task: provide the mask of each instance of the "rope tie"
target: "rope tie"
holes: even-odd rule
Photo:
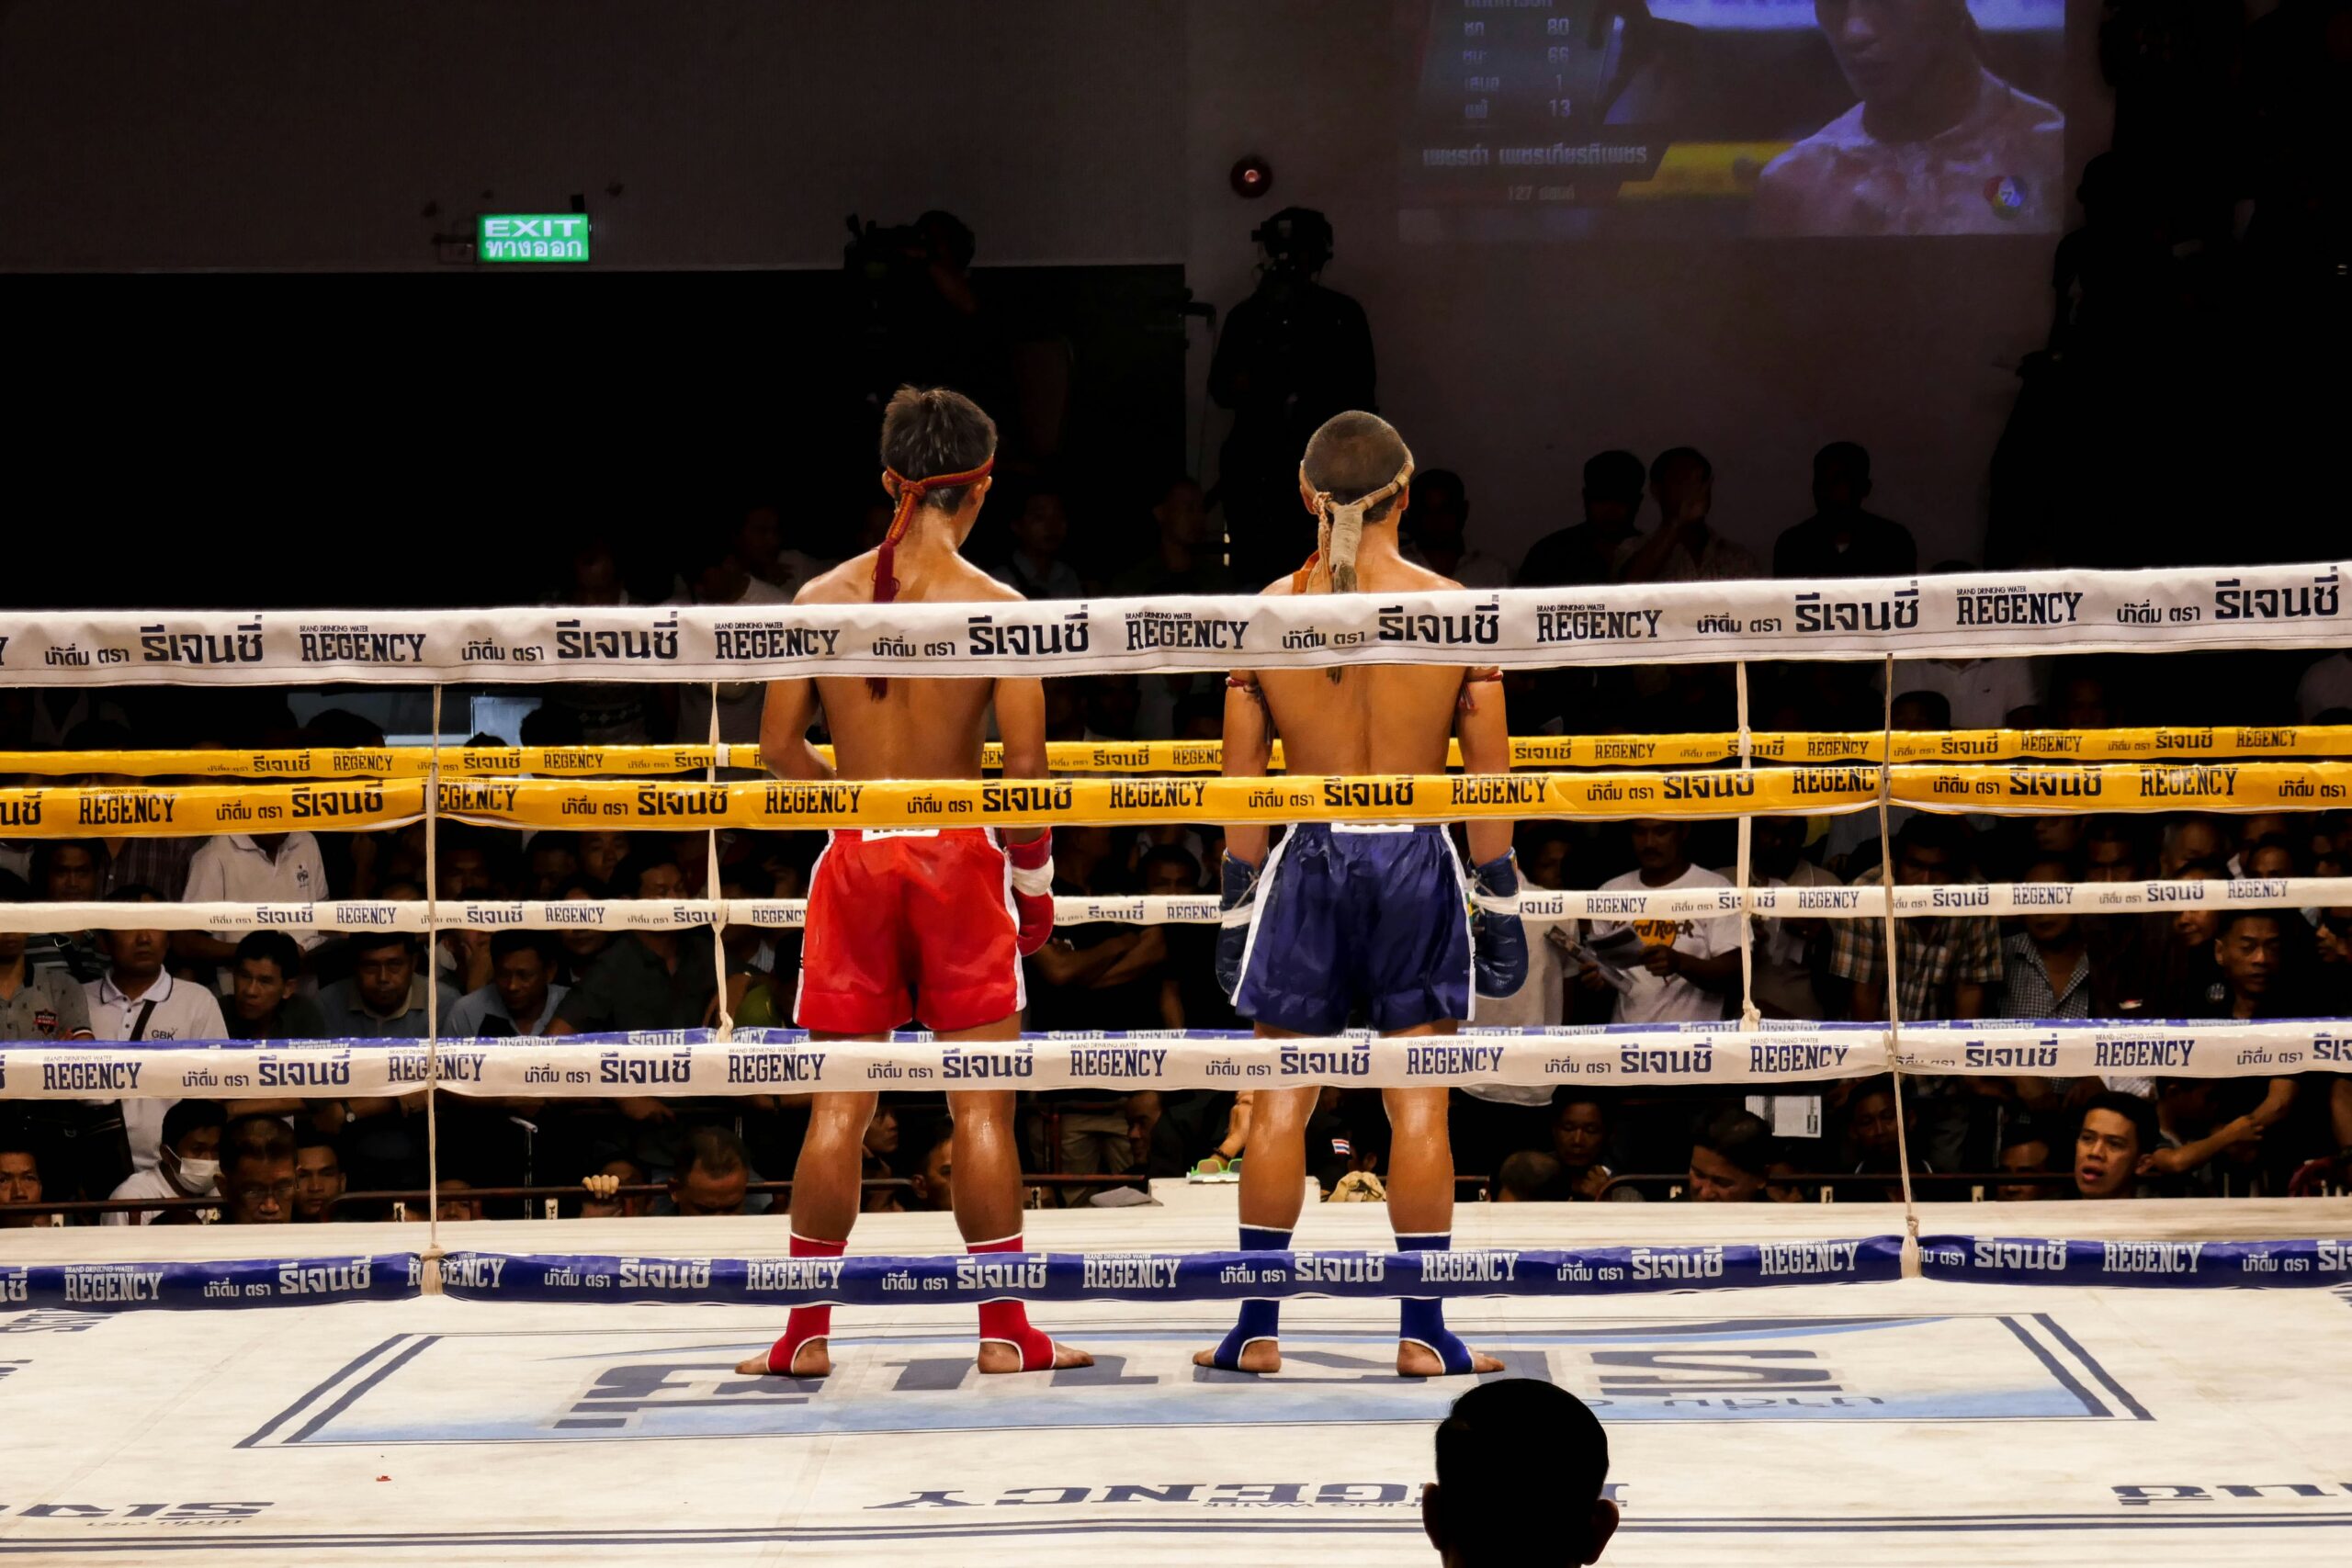
[[[706,899],[711,913],[711,927],[717,983],[718,1038],[723,1043],[732,1040],[733,1021],[728,998],[726,951],[724,945],[725,905],[722,895],[718,829],[715,825],[707,833],[707,857]],[[706,775],[713,784],[718,781],[717,759],[721,753],[719,737],[718,684],[711,683],[710,740],[713,761]]]
[[[428,1242],[421,1260],[420,1287],[424,1294],[441,1294],[443,1250],[438,1241],[438,1126],[437,1105],[438,1055],[437,976],[437,810],[441,761],[443,686],[437,682],[432,686],[432,754],[428,763],[425,794],[425,919],[424,971],[427,997],[427,1077],[425,1095],[428,1154]]]
[[[1356,559],[1367,513],[1407,488],[1416,467],[1408,449],[1396,475],[1384,486],[1347,503],[1334,501],[1331,491],[1314,489],[1302,463],[1298,477],[1318,521],[1318,547],[1293,577],[1293,592],[1300,593],[1309,592],[1308,582],[1318,564],[1328,565],[1331,592],[1346,593],[1357,591]]]
[[[1882,933],[1883,946],[1891,1093],[1897,1134],[1899,1172],[1905,1228],[1902,1250],[1903,1278],[1921,1278],[1922,1269],[1918,1237],[1919,1221],[1909,1168],[1908,1142],[1903,1103],[1903,1070],[1900,1060],[1900,994],[1892,839],[1889,825],[1889,807],[1893,766],[1891,762],[1893,738],[1892,714],[1895,686],[1894,661],[1891,654],[1886,657],[1883,720],[1884,743],[1876,807],[1881,842],[1880,881],[1884,897]]]
[[[897,509],[883,540],[876,549],[873,583],[873,603],[892,604],[902,586],[895,575],[895,552],[910,528],[913,515],[924,497],[933,491],[956,488],[974,483],[992,474],[993,457],[974,468],[961,472],[911,479],[886,468],[885,474],[896,486]],[[888,683],[884,678],[867,678],[868,693],[877,700],[887,694]]]
[[[1291,578],[1294,595],[1312,592],[1311,581],[1319,564],[1327,568],[1330,592],[1353,593],[1358,586],[1356,561],[1367,511],[1386,502],[1407,487],[1414,471],[1414,462],[1408,448],[1396,475],[1384,487],[1347,502],[1335,502],[1331,491],[1315,489],[1301,464],[1298,478],[1318,523],[1318,546]],[[1335,667],[1327,670],[1327,677],[1334,685],[1343,678],[1343,669]]]
[[[1737,820],[1736,873],[1740,900],[1739,948],[1742,987],[1740,1030],[1752,1032],[1761,1025],[1760,1010],[1756,1004],[1753,983],[1753,913],[1751,849],[1752,816],[1744,812]],[[1736,661],[1738,766],[1743,773],[1752,772],[1752,759],[1747,664],[1743,660]]]

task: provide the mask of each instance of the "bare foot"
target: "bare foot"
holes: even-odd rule
[[[979,1344],[977,1359],[978,1370],[984,1374],[1019,1373],[1024,1370],[1019,1349],[1015,1346],[998,1340],[988,1340]],[[1056,1371],[1087,1367],[1094,1364],[1094,1359],[1087,1352],[1055,1342],[1052,1370]]]
[[[1241,1350],[1235,1369],[1220,1369],[1214,1349],[1196,1352],[1193,1361],[1196,1366],[1216,1370],[1236,1370],[1251,1374],[1267,1374],[1278,1371],[1282,1366],[1278,1341],[1269,1338],[1251,1339]]]
[[[784,1375],[805,1378],[820,1378],[829,1375],[831,1369],[826,1339],[813,1338],[803,1342],[796,1353],[789,1374],[772,1374],[766,1351],[739,1363],[735,1370],[738,1374],[750,1376]]]
[[[1396,1360],[1396,1371],[1401,1377],[1434,1377],[1447,1375],[1447,1370],[1438,1354],[1427,1346],[1417,1342],[1400,1341]],[[1471,1371],[1476,1375],[1504,1371],[1504,1363],[1491,1356],[1473,1351]]]

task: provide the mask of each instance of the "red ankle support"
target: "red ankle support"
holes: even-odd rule
[[[1056,1355],[1053,1339],[1029,1324],[1024,1303],[1016,1300],[981,1302],[978,1305],[979,1336],[983,1342],[993,1340],[1012,1345],[1020,1353],[1023,1371],[1051,1370]],[[980,1244],[967,1244],[967,1254],[975,1255],[1022,1252],[1023,1236],[1017,1235]]]
[[[829,1338],[831,1306],[828,1304],[792,1308],[788,1315],[786,1331],[770,1348],[767,1362],[770,1371],[793,1376],[792,1366],[801,1348],[811,1340]],[[793,1233],[789,1240],[788,1255],[793,1258],[839,1258],[845,1252],[845,1241],[808,1238]]]

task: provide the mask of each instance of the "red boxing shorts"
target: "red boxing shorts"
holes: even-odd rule
[[[800,1027],[839,1034],[879,1034],[915,1021],[933,1032],[960,1031],[997,1022],[1023,1010],[1025,995],[1008,861],[992,830],[967,828],[940,829],[835,829],[812,868],[795,1015]]]

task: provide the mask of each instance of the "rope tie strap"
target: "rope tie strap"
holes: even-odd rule
[[[721,860],[719,851],[719,830],[715,825],[707,835],[706,899],[711,910],[711,932],[717,985],[716,989],[718,1037],[722,1043],[732,1038],[734,1024],[729,999]],[[718,782],[718,756],[721,755],[718,683],[713,682],[710,687],[709,740],[714,759],[706,777],[714,786]]]
[[[978,482],[992,474],[993,456],[974,468],[956,473],[912,479],[886,468],[885,474],[895,487],[897,507],[888,529],[876,550],[873,583],[873,603],[893,604],[902,585],[895,575],[895,552],[910,528],[913,515],[926,495],[934,491],[958,488]],[[888,682],[881,678],[868,678],[868,693],[877,700],[887,694]]]
[[[811,1040],[802,1030],[736,1026],[727,1041],[711,1028],[574,1035],[313,1040],[10,1043],[0,1102],[83,1100],[101,1091],[123,1100],[217,1097],[231,1081],[270,1083],[300,1099],[420,1098],[428,1081],[436,1097],[582,1099],[611,1092],[590,1067],[612,1066],[615,1082],[688,1085],[695,1095],[738,1096],[778,1092],[862,1092],[879,1077],[1018,1077],[1023,1089],[1161,1089],[1214,1088],[1239,1077],[1280,1089],[1331,1080],[1330,1052],[1351,1085],[1365,1088],[1547,1087],[1566,1082],[1623,1086],[1822,1084],[1887,1072],[1894,1064],[1888,1029],[1877,1024],[1794,1025],[1769,1019],[1749,1032],[1736,1022],[1464,1030],[1446,1050],[1423,1056],[1419,1043],[1352,1033],[1260,1041],[1245,1030],[1157,1030],[1024,1033],[1018,1043],[985,1048],[905,1033],[873,1041]],[[2264,1021],[2120,1020],[1905,1021],[1899,1029],[1905,1073],[1981,1071],[1984,1061],[2023,1063],[2054,1077],[2092,1075],[2124,1060],[2166,1063],[2200,1079],[2268,1078],[2341,1043],[2340,1019]]]
[[[1909,1166],[1908,1140],[1903,1108],[1897,923],[1894,913],[1894,849],[1889,825],[1893,768],[1882,765],[1876,809],[1881,846],[1880,884],[1886,904],[1882,924],[1891,1091],[1898,1147],[1898,1165],[1905,1228],[1902,1250],[1902,1270],[1905,1278],[1920,1278],[1922,1271],[1919,1223]],[[1891,654],[1885,659],[1883,734],[1891,753],[1894,730],[1892,719],[1895,683],[1894,660]]]
[[[421,1290],[427,1294],[441,1293],[443,1251],[438,1239],[438,1131],[437,1093],[440,1066],[437,942],[438,909],[437,864],[438,799],[440,792],[443,686],[437,682],[432,686],[432,755],[428,763],[425,795],[425,927],[424,954],[427,1019],[425,1094],[427,1130],[427,1246],[420,1263]]]
[[[1408,487],[1416,467],[1408,448],[1396,475],[1386,484],[1349,502],[1336,502],[1330,491],[1315,489],[1301,463],[1298,479],[1318,521],[1318,547],[1291,578],[1293,594],[1313,593],[1312,581],[1318,567],[1327,569],[1329,592],[1354,593],[1358,586],[1356,561],[1367,512],[1383,504]],[[1326,672],[1335,684],[1344,672],[1337,667]]]
[[[1754,905],[1751,855],[1753,817],[1743,812],[1737,822],[1736,874],[1740,902],[1739,950],[1742,989],[1740,1029],[1752,1032],[1760,1026],[1761,1015],[1755,999],[1753,979],[1753,934]],[[1746,660],[1736,661],[1736,678],[1739,772],[1752,773],[1752,742],[1749,726],[1748,671]]]

